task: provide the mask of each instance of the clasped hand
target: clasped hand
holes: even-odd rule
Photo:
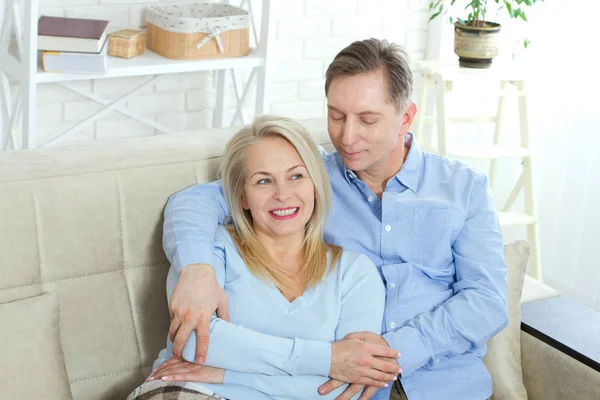
[[[210,321],[215,309],[220,318],[228,320],[227,297],[215,278],[213,268],[207,265],[196,264],[184,267],[180,275],[180,283],[174,290],[169,306],[172,319],[169,334],[173,344],[173,357],[154,372],[150,379],[161,378],[167,376],[166,380],[185,380],[209,383],[222,383],[225,370],[202,366],[208,349]],[[332,359],[330,373],[331,380],[319,387],[319,393],[325,395],[347,383],[352,384],[336,400],[348,400],[365,388],[359,400],[369,400],[377,390],[395,380],[402,371],[396,359],[400,357],[399,351],[390,348],[386,340],[379,335],[369,332],[359,332],[347,335],[344,339],[332,344]],[[183,347],[194,329],[197,335],[196,364],[181,360]],[[203,282],[202,290],[198,290],[198,282]]]
[[[336,400],[348,400],[364,389],[359,400],[369,400],[379,388],[386,387],[393,381],[397,379],[398,374],[402,373],[402,369],[398,364],[397,358],[401,357],[398,351],[390,348],[386,340],[379,335],[369,332],[360,332],[347,335],[344,339],[332,344],[332,364],[330,372],[331,379],[319,388],[319,394],[325,395],[347,383],[352,383]]]

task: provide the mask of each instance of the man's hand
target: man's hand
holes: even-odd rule
[[[397,350],[391,349],[385,340],[379,336],[371,333],[375,337],[381,340],[376,340],[370,337],[365,337],[366,331],[359,334],[352,334],[347,336],[342,340],[332,344],[332,362],[329,376],[337,381],[353,383],[369,386],[384,387],[387,382],[393,381],[401,371],[395,359],[401,356]]]
[[[171,318],[171,324],[169,330],[169,336],[174,345],[172,351],[174,356],[181,358],[183,349],[192,331],[195,330],[197,336],[196,357],[196,363],[201,364],[205,361],[208,348],[210,329],[210,322],[215,311],[220,318],[229,321],[227,297],[215,278],[214,270],[211,266],[204,264],[192,264],[184,267],[180,274],[179,280],[170,299],[169,307]]]
[[[367,332],[361,332],[351,333],[346,336],[344,340],[350,339],[354,339],[363,341],[384,346],[389,347],[388,342],[381,336],[371,332],[365,331]]]
[[[168,360],[156,369],[148,379],[150,381],[157,379],[165,381],[184,381],[220,384],[223,382],[225,370],[218,368],[204,366],[193,363],[174,357]]]
[[[371,368],[371,372],[382,374],[380,377],[386,376],[387,381],[377,380],[375,385],[369,384],[362,394],[359,400],[367,400],[371,398],[380,387],[386,387],[387,383],[397,379],[397,375],[402,372],[402,368],[398,366],[397,358],[401,356],[397,350],[390,349],[386,340],[380,336],[370,332],[358,332],[349,334],[341,341],[337,342],[332,345],[332,369],[330,373],[331,380],[320,386],[319,391],[320,395],[325,395],[340,387],[346,382],[353,382],[342,378],[341,380],[336,378],[332,374],[348,372],[352,376],[351,368],[344,369],[343,366],[338,364],[340,357],[344,357],[344,349],[340,349],[339,344],[351,345],[356,343],[356,341],[366,344],[370,344],[379,351],[383,348],[385,354],[378,354],[372,353],[370,357],[365,357],[358,363],[361,365],[369,364],[370,358],[375,358],[378,366],[383,366],[384,370],[375,368]],[[335,400],[346,400],[351,398],[365,388],[359,379],[355,381]],[[338,367],[334,373],[334,364]],[[390,379],[390,373],[394,374]]]

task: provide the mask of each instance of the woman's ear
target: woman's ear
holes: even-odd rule
[[[249,210],[250,208],[247,201],[245,193],[245,192],[246,191],[242,192],[241,200],[242,208],[245,210]]]

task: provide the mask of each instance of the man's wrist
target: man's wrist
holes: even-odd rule
[[[330,365],[331,363],[330,374],[333,367],[333,365],[337,363],[338,361],[336,357],[337,354],[339,354],[340,348],[340,343],[338,342],[332,342],[331,345],[331,360]]]
[[[190,264],[182,266],[181,275],[185,274],[202,273],[209,273],[214,275],[214,269],[211,265],[207,264]]]

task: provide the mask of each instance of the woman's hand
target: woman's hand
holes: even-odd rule
[[[219,384],[223,383],[225,370],[223,369],[205,366],[193,363],[174,357],[168,360],[156,369],[148,379],[147,381],[157,380],[159,379],[165,381],[182,381],[208,383],[215,384]]]

